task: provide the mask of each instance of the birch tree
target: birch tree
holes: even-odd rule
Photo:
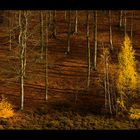
[[[134,12],[132,10],[131,17],[131,36],[130,34],[131,38],[131,42],[133,38],[133,26],[134,22],[133,24],[134,16]]]
[[[98,46],[97,41],[97,11],[94,11],[94,70],[96,70],[96,66],[97,56],[97,44]]]
[[[43,11],[40,11],[40,44],[41,48],[40,57],[41,61],[43,59],[44,45],[44,16]]]
[[[77,34],[78,32],[78,11],[76,9],[75,14],[75,24],[74,33]]]
[[[69,10],[68,13],[68,28],[67,41],[67,50],[66,54],[69,54],[70,53],[70,49],[71,39],[71,10]]]
[[[122,27],[123,15],[123,10],[121,10],[120,13],[120,17],[118,18],[120,18],[119,22],[119,26]]]
[[[28,22],[27,15],[27,11],[19,11],[19,25],[20,29],[19,38],[20,54],[20,84],[21,88],[20,86],[21,100],[21,107],[20,107],[22,111],[24,108],[24,79],[25,75],[26,63],[26,51],[27,43],[26,45],[27,37],[27,26]]]
[[[53,18],[52,29],[52,33],[51,37],[54,38],[56,38],[56,10],[54,10],[53,13]]]
[[[113,49],[113,43],[112,30],[112,14],[110,9],[109,12],[109,37],[110,47],[112,51]]]
[[[102,57],[104,70],[104,86],[105,100],[105,109],[108,110],[108,108],[111,115],[112,113],[112,106],[111,97],[110,86],[110,82],[109,78],[110,80],[109,75],[109,53],[108,49],[104,48],[104,47],[102,44],[103,48],[103,53],[101,57]]]
[[[12,32],[11,27],[12,29],[12,21],[11,12],[9,10],[9,50],[11,50],[12,38]]]
[[[49,29],[51,27],[52,23],[52,10],[49,10]]]
[[[91,62],[90,56],[91,58],[90,53],[90,37],[89,28],[89,24],[90,16],[89,11],[87,11],[86,20],[87,23],[86,28],[86,32],[87,46],[87,50],[88,58],[87,56],[88,60],[87,58],[88,66],[87,79],[87,89],[89,89],[90,83],[91,67],[91,65],[90,60]]]
[[[48,98],[48,28],[49,30],[48,24],[49,26],[48,21],[48,11],[46,14],[46,23],[45,21],[46,25],[45,23],[46,31],[46,39],[45,52],[45,94],[46,94],[45,98],[46,102]]]
[[[110,115],[118,113],[117,112],[117,107],[116,100],[117,102],[117,97],[115,89],[115,76],[116,78],[115,73],[116,73],[114,68],[112,67],[114,66],[110,66],[110,53],[108,48],[105,48],[103,42],[102,44],[103,52],[101,56],[102,60],[103,70],[104,75],[103,78],[104,87],[105,101],[105,110],[106,112],[112,114]]]

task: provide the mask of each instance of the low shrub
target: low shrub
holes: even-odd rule
[[[14,113],[13,106],[7,101],[7,97],[6,99],[3,95],[2,98],[0,102],[0,118],[8,118],[13,117]]]
[[[133,120],[139,120],[140,118],[140,109],[133,107],[130,108],[129,118]]]

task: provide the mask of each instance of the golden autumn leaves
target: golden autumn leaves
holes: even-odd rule
[[[127,111],[127,104],[128,96],[131,97],[133,96],[133,91],[136,87],[137,81],[136,64],[135,58],[134,56],[134,52],[130,38],[126,34],[125,39],[121,47],[121,51],[118,56],[119,65],[118,68],[118,76],[116,82],[116,87],[119,94],[119,96],[117,100],[117,102],[119,106],[122,111]]]

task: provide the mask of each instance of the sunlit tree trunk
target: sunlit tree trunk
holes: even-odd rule
[[[110,47],[112,51],[113,49],[113,43],[112,30],[112,17],[111,10],[109,10],[109,35]]]
[[[123,9],[122,11],[121,9],[120,14],[119,26],[122,27],[123,15]]]
[[[73,32],[77,34],[78,32],[77,28],[78,30],[78,11],[76,9],[75,14],[75,30],[74,28],[75,32]]]
[[[19,11],[19,22],[20,32],[19,37],[20,53],[20,81],[21,89],[20,87],[21,97],[21,107],[20,107],[22,111],[24,108],[24,79],[25,75],[23,74],[25,74],[26,62],[26,47],[27,43],[26,45],[27,37],[27,11]]]
[[[53,11],[49,10],[49,29],[51,27],[52,23],[52,12]]]
[[[45,21],[46,25],[45,24],[46,28],[46,41],[45,54],[45,94],[46,94],[45,98],[46,102],[48,98],[48,28],[49,30],[48,25],[48,13],[46,13],[46,23]]]
[[[97,44],[98,46],[97,41],[97,11],[94,11],[94,70],[96,70],[96,66],[97,56]]]
[[[25,49],[23,45],[22,47],[23,43],[22,37],[23,39],[22,35],[23,36],[22,22],[21,24],[22,20],[21,21],[22,17],[21,19],[22,14],[21,16],[22,12],[20,10],[19,13],[19,25],[20,29],[19,40],[19,44],[21,48],[20,53],[20,66],[21,64],[20,73],[20,84],[21,88],[20,86],[21,98],[21,107],[20,107],[22,111],[24,107],[24,77],[23,72],[24,66],[23,68],[24,64],[24,49]]]
[[[88,10],[87,12],[87,13],[86,17],[87,15],[86,20],[87,24],[86,27],[86,31],[87,45],[87,52],[88,56],[87,59],[88,57],[87,63],[88,61],[88,67],[87,80],[87,89],[89,89],[90,83],[91,67],[91,65],[90,60],[91,62],[90,57],[91,57],[90,54],[90,36],[89,29],[89,25],[90,15]]]
[[[26,74],[25,76],[26,72],[25,74],[26,70],[25,72],[26,65],[27,64],[26,61],[27,61],[26,58],[26,54],[27,48],[26,50],[27,44],[27,30],[28,20],[27,15],[28,17],[28,12],[26,11],[24,11],[24,17],[25,21],[24,26],[24,44],[25,48],[24,57],[24,73],[23,73],[25,78]]]
[[[112,99],[113,95],[112,97],[113,89],[110,88],[112,88],[110,82],[109,67],[109,50],[104,48],[104,46],[102,43],[103,49],[103,53],[102,57],[104,68],[104,86],[105,100],[105,109],[108,110],[108,108],[111,115],[112,113],[112,106],[113,102]]]

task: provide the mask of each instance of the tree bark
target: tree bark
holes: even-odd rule
[[[94,70],[96,70],[96,66],[97,56],[97,11],[94,11]]]
[[[68,24],[68,30],[67,43],[67,54],[71,53],[70,52],[70,48],[71,40],[71,11],[68,11],[68,21],[69,19]]]
[[[87,34],[86,32],[87,43],[87,47],[88,61],[87,59],[88,63],[88,68],[87,81],[87,89],[89,89],[90,83],[91,67],[91,65],[90,60],[91,62],[90,57],[91,59],[90,52],[90,36],[89,29],[89,25],[90,15],[88,10],[87,13],[87,18],[86,19],[87,25],[86,29],[87,28],[86,30]]]
[[[103,51],[103,55],[104,69],[104,86],[105,100],[105,109],[107,109],[107,81],[106,76],[107,78],[106,65],[106,57],[104,45],[102,42]]]
[[[49,10],[49,29],[51,27],[52,23],[52,12],[53,11]]]
[[[45,49],[46,47],[45,53],[45,57],[46,55],[45,60],[45,95],[46,93],[45,99],[47,102],[48,98],[48,28],[49,30],[48,23],[48,13],[46,13],[46,45]]]
[[[53,14],[52,23],[52,29],[51,38],[56,38],[56,11],[54,10],[52,14]]]
[[[113,49],[113,43],[112,30],[112,19],[111,10],[109,10],[109,35],[110,47],[112,51]]]
[[[133,24],[134,12],[132,10],[131,21],[131,42],[133,38]]]
[[[127,33],[127,22],[126,11],[124,11],[124,33],[125,37]]]
[[[78,11],[76,9],[75,14],[75,32],[77,35],[78,31]]]
[[[24,79],[25,75],[26,61],[26,47],[27,43],[26,45],[27,37],[27,11],[19,11],[19,25],[20,29],[19,40],[19,44],[21,49],[20,50],[20,63],[21,67],[20,74],[20,87],[21,89],[20,88],[21,98],[21,110],[25,109],[24,108]]]
[[[12,29],[11,31],[12,25],[12,21],[11,12],[9,10],[9,50],[11,51],[12,46],[11,48],[12,40]]]
[[[109,75],[109,57],[107,53],[106,55],[106,74],[107,86],[107,90],[108,100],[108,104],[110,112],[110,114],[112,114],[112,110],[111,101],[111,97],[110,88]]]
[[[122,27],[123,15],[123,9],[122,11],[121,9],[120,14],[119,26]]]
[[[44,18],[43,11],[40,11],[40,36],[41,34],[40,43],[41,49],[40,56],[41,61],[43,59],[44,45]]]

